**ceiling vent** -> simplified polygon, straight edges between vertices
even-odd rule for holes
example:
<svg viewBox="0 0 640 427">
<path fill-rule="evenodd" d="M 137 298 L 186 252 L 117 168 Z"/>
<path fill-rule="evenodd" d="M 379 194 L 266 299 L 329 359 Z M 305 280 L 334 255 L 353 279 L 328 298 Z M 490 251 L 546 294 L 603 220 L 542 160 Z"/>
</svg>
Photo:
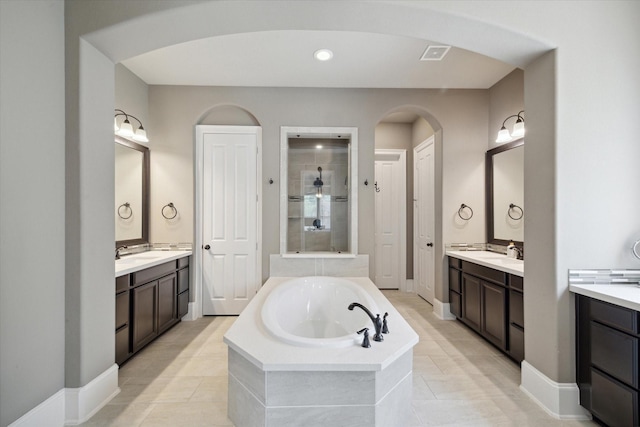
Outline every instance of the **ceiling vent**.
<svg viewBox="0 0 640 427">
<path fill-rule="evenodd" d="M 428 46 L 420 59 L 422 61 L 438 61 L 442 60 L 449 50 L 451 46 Z"/>
</svg>

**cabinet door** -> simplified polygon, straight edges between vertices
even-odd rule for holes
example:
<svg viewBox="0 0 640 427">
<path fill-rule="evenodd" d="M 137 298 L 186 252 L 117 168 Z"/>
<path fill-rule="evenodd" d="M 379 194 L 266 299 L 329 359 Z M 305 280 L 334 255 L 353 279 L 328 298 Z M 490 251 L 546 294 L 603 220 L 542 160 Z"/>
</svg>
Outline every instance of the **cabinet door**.
<svg viewBox="0 0 640 427">
<path fill-rule="evenodd" d="M 175 273 L 158 280 L 158 333 L 161 333 L 177 322 L 177 276 Z"/>
<path fill-rule="evenodd" d="M 483 304 L 482 315 L 482 333 L 487 339 L 501 349 L 506 351 L 506 327 L 507 323 L 506 314 L 506 289 L 497 285 L 482 281 L 482 300 Z"/>
<path fill-rule="evenodd" d="M 133 313 L 132 323 L 133 331 L 133 352 L 137 351 L 156 337 L 158 333 L 157 320 L 157 291 L 158 281 L 155 281 L 142 285 L 132 290 Z"/>
<path fill-rule="evenodd" d="M 481 283 L 479 278 L 462 273 L 462 320 L 471 327 L 478 331 L 481 331 Z"/>
</svg>

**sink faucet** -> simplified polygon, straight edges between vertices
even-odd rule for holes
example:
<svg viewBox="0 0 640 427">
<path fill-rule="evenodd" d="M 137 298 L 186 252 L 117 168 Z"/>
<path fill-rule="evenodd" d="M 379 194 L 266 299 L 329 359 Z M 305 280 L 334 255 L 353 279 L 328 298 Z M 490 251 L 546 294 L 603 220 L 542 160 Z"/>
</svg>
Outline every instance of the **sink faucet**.
<svg viewBox="0 0 640 427">
<path fill-rule="evenodd" d="M 523 250 L 520 248 L 514 245 L 513 249 L 516 251 L 516 259 L 523 260 L 524 258 Z"/>
<path fill-rule="evenodd" d="M 120 251 L 123 249 L 127 249 L 127 246 L 125 245 L 121 246 L 120 246 L 115 249 L 115 258 L 116 260 L 120 259 Z"/>
<path fill-rule="evenodd" d="M 373 315 L 366 307 L 359 303 L 353 301 L 347 308 L 352 311 L 356 307 L 360 308 L 368 315 L 372 322 L 375 328 L 375 333 L 373 337 L 373 340 L 378 342 L 383 341 L 383 337 L 381 333 L 382 324 L 382 320 L 379 314 L 375 317 Z"/>
</svg>

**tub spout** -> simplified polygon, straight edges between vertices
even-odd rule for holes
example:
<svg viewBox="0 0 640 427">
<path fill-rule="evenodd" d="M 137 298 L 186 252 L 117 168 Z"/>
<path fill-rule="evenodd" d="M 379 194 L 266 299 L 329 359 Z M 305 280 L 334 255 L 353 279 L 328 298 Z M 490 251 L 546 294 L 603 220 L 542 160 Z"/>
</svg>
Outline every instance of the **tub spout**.
<svg viewBox="0 0 640 427">
<path fill-rule="evenodd" d="M 382 320 L 378 313 L 375 318 L 370 310 L 363 305 L 356 302 L 352 302 L 347 308 L 352 311 L 356 307 L 360 308 L 368 315 L 372 322 L 375 328 L 375 333 L 373 337 L 373 340 L 378 342 L 383 341 L 383 337 L 381 333 L 382 324 Z"/>
</svg>

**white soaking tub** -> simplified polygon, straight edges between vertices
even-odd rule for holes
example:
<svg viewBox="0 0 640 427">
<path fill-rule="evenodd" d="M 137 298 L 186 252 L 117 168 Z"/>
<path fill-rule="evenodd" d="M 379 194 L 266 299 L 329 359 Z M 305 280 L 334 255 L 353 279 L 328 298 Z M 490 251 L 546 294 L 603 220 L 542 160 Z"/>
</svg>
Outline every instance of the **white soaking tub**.
<svg viewBox="0 0 640 427">
<path fill-rule="evenodd" d="M 366 327 L 370 329 L 370 334 L 373 338 L 374 327 L 368 316 L 361 309 L 348 310 L 349 303 L 356 302 L 363 304 L 374 314 L 381 314 L 373 298 L 365 291 L 363 287 L 352 281 L 344 278 L 315 276 L 291 279 L 276 286 L 265 299 L 261 312 L 262 320 L 266 328 L 272 335 L 286 343 L 299 346 L 335 348 L 348 347 L 362 341 L 362 336 L 356 332 Z"/>
<path fill-rule="evenodd" d="M 359 427 L 404 425 L 411 408 L 413 347 L 418 343 L 418 336 L 369 278 L 337 278 L 317 277 L 295 278 L 272 277 L 268 280 L 225 334 L 224 341 L 229 347 L 228 358 L 229 385 L 228 396 L 228 415 L 236 427 L 274 426 L 278 427 L 344 425 Z M 389 332 L 381 343 L 373 340 L 374 326 L 364 311 L 357 308 L 349 312 L 348 305 L 357 302 L 369 308 L 374 315 L 388 313 Z M 370 328 L 370 348 L 361 348 L 362 336 L 354 333 L 364 327 Z"/>
</svg>

